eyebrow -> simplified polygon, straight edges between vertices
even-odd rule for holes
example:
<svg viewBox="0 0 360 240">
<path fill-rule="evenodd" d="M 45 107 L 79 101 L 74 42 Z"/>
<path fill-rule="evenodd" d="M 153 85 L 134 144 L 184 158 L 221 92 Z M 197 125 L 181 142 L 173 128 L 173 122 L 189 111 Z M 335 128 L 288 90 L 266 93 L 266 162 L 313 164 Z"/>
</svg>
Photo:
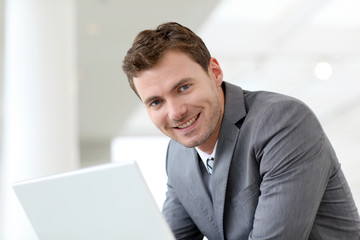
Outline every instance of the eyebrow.
<svg viewBox="0 0 360 240">
<path fill-rule="evenodd" d="M 191 80 L 193 78 L 187 77 L 189 78 L 184 78 L 179 81 L 171 88 L 171 92 L 173 91 L 185 83 Z M 161 97 L 158 96 L 152 96 L 148 98 L 144 101 L 144 104 L 148 105 L 148 104 L 157 99 Z"/>
<path fill-rule="evenodd" d="M 144 102 L 145 105 L 147 105 L 151 102 L 159 98 L 158 96 L 154 96 L 147 98 Z"/>
</svg>

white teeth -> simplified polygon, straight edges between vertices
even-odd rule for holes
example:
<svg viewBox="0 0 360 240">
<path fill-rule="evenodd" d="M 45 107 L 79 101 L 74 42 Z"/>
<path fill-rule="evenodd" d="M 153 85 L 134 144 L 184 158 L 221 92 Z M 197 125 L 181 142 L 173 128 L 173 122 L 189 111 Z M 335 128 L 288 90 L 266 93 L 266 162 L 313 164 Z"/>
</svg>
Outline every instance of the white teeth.
<svg viewBox="0 0 360 240">
<path fill-rule="evenodd" d="M 190 120 L 186 123 L 182 125 L 178 126 L 178 128 L 182 129 L 187 127 L 194 123 L 195 121 L 198 117 L 198 115 L 196 116 L 192 119 Z"/>
</svg>

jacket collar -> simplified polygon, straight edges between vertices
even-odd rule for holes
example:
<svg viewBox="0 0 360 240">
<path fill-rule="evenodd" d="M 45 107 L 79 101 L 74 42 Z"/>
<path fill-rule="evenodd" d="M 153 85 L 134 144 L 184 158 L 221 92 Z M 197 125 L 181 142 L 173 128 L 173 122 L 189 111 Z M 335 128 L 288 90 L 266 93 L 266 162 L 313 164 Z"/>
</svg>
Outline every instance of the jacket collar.
<svg viewBox="0 0 360 240">
<path fill-rule="evenodd" d="M 246 116 L 246 109 L 244 99 L 244 94 L 242 88 L 227 82 L 223 82 L 222 87 L 224 92 L 225 98 L 225 104 L 224 119 L 228 119 L 231 123 L 235 124 L 240 120 Z"/>
</svg>

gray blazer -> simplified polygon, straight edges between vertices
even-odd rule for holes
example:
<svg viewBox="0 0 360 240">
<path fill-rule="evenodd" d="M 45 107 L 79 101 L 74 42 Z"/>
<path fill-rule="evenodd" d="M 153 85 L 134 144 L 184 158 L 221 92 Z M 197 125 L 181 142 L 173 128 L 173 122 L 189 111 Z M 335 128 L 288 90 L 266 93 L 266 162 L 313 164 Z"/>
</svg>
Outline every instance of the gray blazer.
<svg viewBox="0 0 360 240">
<path fill-rule="evenodd" d="M 201 173 L 199 157 L 195 149 L 185 147 L 173 140 L 169 143 L 167 157 L 168 190 L 163 212 L 177 239 L 202 239 L 204 235 L 210 240 L 231 239 L 282 239 L 286 240 L 305 239 L 356 239 L 360 239 L 360 222 L 358 213 L 349 188 L 336 156 L 318 120 L 308 107 L 298 100 L 283 95 L 266 92 L 249 92 L 228 83 L 223 83 L 226 101 L 224 116 L 218 141 L 212 178 L 212 195 L 207 192 Z"/>
</svg>

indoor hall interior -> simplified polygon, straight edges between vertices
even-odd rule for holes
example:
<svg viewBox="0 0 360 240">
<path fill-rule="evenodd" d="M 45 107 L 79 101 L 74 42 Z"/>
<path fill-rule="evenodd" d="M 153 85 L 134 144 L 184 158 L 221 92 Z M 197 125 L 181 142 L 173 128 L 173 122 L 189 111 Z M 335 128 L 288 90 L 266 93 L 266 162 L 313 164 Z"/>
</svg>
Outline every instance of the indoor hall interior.
<svg viewBox="0 0 360 240">
<path fill-rule="evenodd" d="M 0 0 L 0 208 L 0 240 L 28 240 L 37 239 L 10 186 L 13 182 L 101 164 L 113 161 L 136 160 L 160 208 L 165 197 L 166 185 L 165 162 L 166 148 L 169 139 L 153 126 L 144 107 L 130 88 L 121 67 L 122 61 L 136 34 L 143 29 L 154 28 L 162 22 L 176 21 L 192 29 L 204 40 L 212 55 L 217 58 L 224 72 L 224 80 L 238 85 L 247 90 L 264 90 L 282 93 L 298 98 L 310 106 L 317 116 L 334 147 L 350 186 L 358 208 L 360 204 L 360 162 L 358 152 L 360 145 L 360 30 L 360 2 L 353 0 L 272 0 L 185 0 L 181 1 L 141 0 L 29 0 L 25 2 L 18 0 Z"/>
</svg>

